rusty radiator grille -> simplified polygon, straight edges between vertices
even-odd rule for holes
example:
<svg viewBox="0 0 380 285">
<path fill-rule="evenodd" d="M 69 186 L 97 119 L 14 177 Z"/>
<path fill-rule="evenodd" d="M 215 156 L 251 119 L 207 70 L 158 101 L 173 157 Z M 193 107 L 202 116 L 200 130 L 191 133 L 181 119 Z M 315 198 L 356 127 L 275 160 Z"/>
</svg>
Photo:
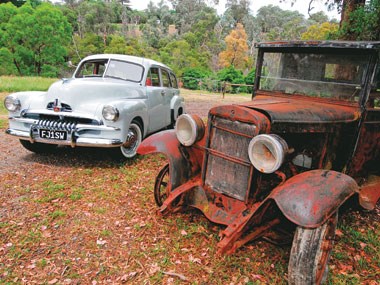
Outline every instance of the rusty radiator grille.
<svg viewBox="0 0 380 285">
<path fill-rule="evenodd" d="M 251 182 L 252 166 L 249 160 L 248 153 L 248 146 L 250 141 L 254 135 L 256 127 L 254 125 L 215 117 L 212 122 L 208 145 L 206 162 L 205 184 L 210 187 L 215 191 L 243 201 L 247 199 Z"/>
</svg>

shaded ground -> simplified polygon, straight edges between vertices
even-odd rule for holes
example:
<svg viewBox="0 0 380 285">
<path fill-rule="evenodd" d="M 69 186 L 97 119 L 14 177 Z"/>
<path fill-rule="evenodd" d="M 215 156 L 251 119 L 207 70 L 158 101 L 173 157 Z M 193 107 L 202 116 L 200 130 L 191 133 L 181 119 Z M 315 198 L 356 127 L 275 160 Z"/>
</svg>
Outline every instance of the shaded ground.
<svg viewBox="0 0 380 285">
<path fill-rule="evenodd" d="M 196 211 L 161 217 L 157 215 L 152 192 L 155 176 L 166 161 L 161 155 L 140 157 L 132 161 L 117 160 L 105 150 L 85 149 L 65 149 L 53 155 L 37 155 L 24 150 L 16 139 L 5 135 L 1 128 L 0 138 L 0 283 L 19 284 L 219 284 L 285 284 L 289 246 L 279 247 L 260 241 L 250 244 L 231 256 L 216 256 L 216 245 L 221 227 L 211 223 Z M 379 207 L 373 212 L 352 212 L 342 215 L 330 268 L 330 284 L 378 284 L 380 268 L 379 221 Z M 188 113 L 196 113 L 205 118 L 210 107 L 220 103 L 242 102 L 250 97 L 230 96 L 222 101 L 220 95 L 186 94 Z"/>
</svg>

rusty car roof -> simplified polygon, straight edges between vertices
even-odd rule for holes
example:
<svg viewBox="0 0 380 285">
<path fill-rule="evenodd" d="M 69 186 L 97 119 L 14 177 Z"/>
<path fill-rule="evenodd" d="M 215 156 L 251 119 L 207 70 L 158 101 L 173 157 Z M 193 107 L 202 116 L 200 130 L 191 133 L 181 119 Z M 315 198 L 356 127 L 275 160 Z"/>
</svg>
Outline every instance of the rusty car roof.
<svg viewBox="0 0 380 285">
<path fill-rule="evenodd" d="M 262 49 L 285 48 L 326 48 L 349 49 L 361 49 L 380 50 L 380 41 L 274 41 L 272 42 L 266 42 L 256 43 L 254 47 Z"/>
</svg>

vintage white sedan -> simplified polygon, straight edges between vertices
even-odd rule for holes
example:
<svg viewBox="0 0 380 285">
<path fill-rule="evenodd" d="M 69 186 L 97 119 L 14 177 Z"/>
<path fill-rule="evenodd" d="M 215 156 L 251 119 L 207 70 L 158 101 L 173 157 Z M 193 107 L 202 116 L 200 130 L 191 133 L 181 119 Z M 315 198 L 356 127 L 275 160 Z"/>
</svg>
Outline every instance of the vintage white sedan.
<svg viewBox="0 0 380 285">
<path fill-rule="evenodd" d="M 180 96 L 176 76 L 170 68 L 158 62 L 149 59 L 124 55 L 108 54 L 87 56 L 82 60 L 71 78 L 62 80 L 52 84 L 47 92 L 20 92 L 11 94 L 5 98 L 4 104 L 9 112 L 9 127 L 5 133 L 18 137 L 25 148 L 36 153 L 48 152 L 59 145 L 95 147 L 119 147 L 123 156 L 130 158 L 136 156 L 136 150 L 143 138 L 152 133 L 174 125 L 177 117 L 185 112 L 184 99 Z"/>
</svg>

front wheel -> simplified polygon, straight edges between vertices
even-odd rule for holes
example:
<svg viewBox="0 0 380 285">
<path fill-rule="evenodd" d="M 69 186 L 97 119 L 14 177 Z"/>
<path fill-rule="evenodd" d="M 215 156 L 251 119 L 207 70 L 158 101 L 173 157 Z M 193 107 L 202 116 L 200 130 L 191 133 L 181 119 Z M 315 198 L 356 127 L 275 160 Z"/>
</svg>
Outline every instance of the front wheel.
<svg viewBox="0 0 380 285">
<path fill-rule="evenodd" d="M 126 140 L 122 146 L 120 148 L 122 155 L 127 158 L 133 158 L 136 154 L 137 149 L 140 144 L 142 140 L 142 131 L 140 125 L 136 122 L 134 121 L 130 124 Z"/>
<path fill-rule="evenodd" d="M 169 164 L 166 164 L 160 171 L 156 178 L 154 189 L 154 195 L 155 201 L 156 203 L 159 207 L 163 205 L 163 201 L 167 198 L 170 192 L 169 185 L 170 181 L 169 168 Z"/>
<path fill-rule="evenodd" d="M 324 224 L 317 228 L 310 229 L 299 227 L 296 229 L 293 240 L 288 267 L 288 283 L 291 284 L 301 285 L 310 284 L 322 284 L 326 279 L 328 271 L 328 262 L 331 252 L 334 240 L 335 232 L 337 221 L 337 213 L 327 220 Z"/>
</svg>

